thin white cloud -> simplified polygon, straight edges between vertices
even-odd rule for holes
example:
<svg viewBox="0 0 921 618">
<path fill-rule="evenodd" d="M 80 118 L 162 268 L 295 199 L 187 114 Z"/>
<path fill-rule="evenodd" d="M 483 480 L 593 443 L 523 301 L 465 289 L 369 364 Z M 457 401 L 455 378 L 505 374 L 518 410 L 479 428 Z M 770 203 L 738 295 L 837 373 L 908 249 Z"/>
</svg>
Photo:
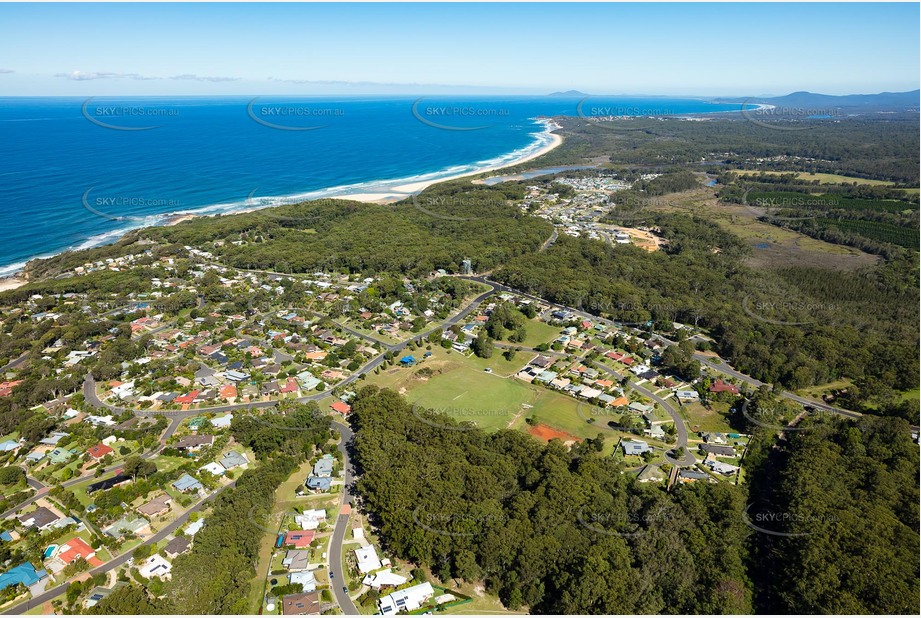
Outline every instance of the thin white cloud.
<svg viewBox="0 0 921 618">
<path fill-rule="evenodd" d="M 288 79 L 272 77 L 268 77 L 268 81 L 279 83 L 286 83 L 303 85 L 306 84 L 324 86 L 337 86 L 360 87 L 370 86 L 389 87 L 436 87 L 440 88 L 451 87 L 476 87 L 471 86 L 452 84 L 418 83 L 419 82 L 384 82 L 362 81 L 324 80 L 292 79 Z"/>
<path fill-rule="evenodd" d="M 75 70 L 68 73 L 57 73 L 54 77 L 69 79 L 75 81 L 86 81 L 102 79 L 119 79 L 142 80 L 156 80 L 160 78 L 141 75 L 134 73 L 100 72 L 88 72 Z"/>
<path fill-rule="evenodd" d="M 201 76 L 193 74 L 183 74 L 169 78 L 175 80 L 184 80 L 208 82 L 231 82 L 241 80 L 237 77 L 211 76 Z"/>
<path fill-rule="evenodd" d="M 0 68 L 0 74 L 10 74 L 15 72 L 15 71 L 10 69 L 6 69 Z"/>
</svg>

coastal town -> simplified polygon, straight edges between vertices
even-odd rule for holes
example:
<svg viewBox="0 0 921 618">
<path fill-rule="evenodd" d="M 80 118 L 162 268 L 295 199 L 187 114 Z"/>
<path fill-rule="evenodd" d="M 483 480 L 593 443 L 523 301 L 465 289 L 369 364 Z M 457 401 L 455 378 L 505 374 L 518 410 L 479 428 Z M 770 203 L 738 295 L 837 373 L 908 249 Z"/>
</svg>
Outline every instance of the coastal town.
<svg viewBox="0 0 921 618">
<path fill-rule="evenodd" d="M 481 275 L 434 272 L 423 278 L 365 277 L 324 272 L 301 275 L 237 269 L 221 265 L 209 251 L 186 246 L 181 252 L 158 257 L 156 248 L 75 266 L 66 276 L 80 278 L 96 272 L 120 273 L 142 268 L 150 275 L 147 293 L 32 295 L 23 303 L 3 308 L 2 329 L 27 323 L 48 333 L 37 348 L 27 347 L 3 366 L 0 397 L 15 397 L 28 383 L 18 377 L 26 362 L 40 362 L 61 380 L 80 384 L 76 392 L 53 392 L 33 408 L 28 424 L 0 438 L 3 458 L 1 609 L 41 608 L 44 613 L 86 611 L 120 588 L 139 582 L 155 595 L 171 577 L 172 562 L 195 546 L 196 534 L 207 525 L 213 498 L 234 484 L 241 473 L 259 464 L 257 453 L 234 438 L 236 423 L 286 404 L 316 404 L 341 433 L 278 488 L 274 511 L 256 524 L 266 548 L 259 565 L 259 611 L 264 614 L 379 613 L 461 610 L 470 603 L 483 607 L 487 600 L 470 588 L 458 589 L 407 562 L 387 555 L 375 528 L 353 499 L 353 474 L 345 447 L 352 404 L 365 383 L 388 387 L 454 421 L 489 430 L 518 429 L 541 441 L 560 440 L 566 447 L 603 436 L 605 455 L 623 462 L 622 473 L 669 490 L 690 483 L 739 483 L 749 437 L 732 429 L 729 420 L 761 382 L 736 372 L 711 351 L 705 334 L 686 324 L 619 323 L 514 290 Z M 589 230 L 581 213 L 595 205 L 585 197 L 562 201 L 534 186 L 524 207 L 546 214 L 563 233 Z M 96 329 L 83 338 L 60 326 L 76 314 Z M 696 374 L 675 371 L 673 355 L 678 349 L 694 358 Z M 581 197 L 594 189 L 575 182 Z"/>
</svg>

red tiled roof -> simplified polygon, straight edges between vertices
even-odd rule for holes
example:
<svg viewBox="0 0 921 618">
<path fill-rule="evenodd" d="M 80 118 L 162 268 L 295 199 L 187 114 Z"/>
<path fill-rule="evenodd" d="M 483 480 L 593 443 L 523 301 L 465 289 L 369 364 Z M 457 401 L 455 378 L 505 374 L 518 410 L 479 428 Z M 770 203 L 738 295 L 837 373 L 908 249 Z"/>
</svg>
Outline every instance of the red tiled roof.
<svg viewBox="0 0 921 618">
<path fill-rule="evenodd" d="M 189 393 L 175 398 L 174 401 L 181 404 L 189 404 L 193 403 L 195 399 L 198 395 L 200 391 L 194 390 Z"/>
<path fill-rule="evenodd" d="M 294 531 L 290 531 L 286 533 L 283 545 L 292 545 L 299 548 L 307 547 L 312 541 L 315 535 L 314 531 L 299 530 Z"/>
<path fill-rule="evenodd" d="M 285 393 L 293 392 L 297 392 L 298 388 L 298 385 L 295 379 L 291 377 L 288 377 L 285 385 L 280 388 L 280 392 Z"/>
<path fill-rule="evenodd" d="M 84 541 L 78 537 L 70 540 L 65 544 L 67 548 L 59 553 L 57 557 L 67 565 L 80 558 L 88 560 L 95 555 L 95 550 Z"/>
<path fill-rule="evenodd" d="M 737 386 L 722 381 L 722 380 L 718 380 L 712 384 L 709 390 L 716 393 L 723 392 L 730 392 L 734 394 L 739 394 L 739 390 Z"/>
<path fill-rule="evenodd" d="M 341 401 L 337 401 L 332 404 L 331 407 L 334 411 L 338 412 L 344 415 L 349 413 L 351 410 L 351 406 Z"/>
<path fill-rule="evenodd" d="M 88 449 L 88 453 L 91 457 L 95 459 L 99 459 L 113 452 L 113 449 L 106 445 L 102 444 L 99 444 Z"/>
<path fill-rule="evenodd" d="M 223 385 L 220 389 L 220 397 L 226 399 L 233 398 L 237 396 L 237 389 L 235 385 L 231 384 L 226 384 L 228 385 Z"/>
</svg>

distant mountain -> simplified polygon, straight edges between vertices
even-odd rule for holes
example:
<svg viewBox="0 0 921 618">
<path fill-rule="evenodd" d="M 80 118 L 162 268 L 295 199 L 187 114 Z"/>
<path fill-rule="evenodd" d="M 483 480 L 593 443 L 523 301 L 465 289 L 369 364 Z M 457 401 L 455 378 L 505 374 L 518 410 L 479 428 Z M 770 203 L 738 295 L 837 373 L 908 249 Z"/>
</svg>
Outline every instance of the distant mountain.
<svg viewBox="0 0 921 618">
<path fill-rule="evenodd" d="M 910 109 L 918 109 L 921 102 L 921 90 L 897 93 L 886 92 L 875 94 L 829 95 L 801 91 L 778 97 L 744 97 L 715 99 L 715 102 L 726 103 L 741 103 L 747 101 L 770 104 L 780 107 L 803 107 L 823 109 L 831 108 L 856 111 L 904 111 Z"/>
<path fill-rule="evenodd" d="M 575 90 L 570 90 L 563 92 L 554 92 L 547 96 L 554 97 L 581 97 L 590 96 L 585 93 Z"/>
</svg>

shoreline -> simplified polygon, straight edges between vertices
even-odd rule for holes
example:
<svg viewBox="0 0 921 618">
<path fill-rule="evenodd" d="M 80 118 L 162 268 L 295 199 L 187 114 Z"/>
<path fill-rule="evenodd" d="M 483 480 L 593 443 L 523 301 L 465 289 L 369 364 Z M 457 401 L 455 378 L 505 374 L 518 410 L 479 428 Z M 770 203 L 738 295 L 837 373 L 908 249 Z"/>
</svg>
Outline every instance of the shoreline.
<svg viewBox="0 0 921 618">
<path fill-rule="evenodd" d="M 563 143 L 563 137 L 551 132 L 562 128 L 550 119 L 540 121 L 545 127 L 545 134 L 549 137 L 550 142 L 533 152 L 511 161 L 492 165 L 472 171 L 464 172 L 441 178 L 410 183 L 393 187 L 391 191 L 378 193 L 358 193 L 333 196 L 332 199 L 346 199 L 368 203 L 385 204 L 400 200 L 418 193 L 431 186 L 439 183 L 495 171 L 506 168 L 516 166 L 544 155 L 548 153 Z"/>
<path fill-rule="evenodd" d="M 552 132 L 561 128 L 556 122 L 549 118 L 540 118 L 535 121 L 544 127 L 538 134 L 538 140 L 549 139 L 547 143 L 533 151 L 524 153 L 512 160 L 491 164 L 484 167 L 449 175 L 390 186 L 391 183 L 400 182 L 406 179 L 374 181 L 361 184 L 368 185 L 378 184 L 382 187 L 380 191 L 364 191 L 345 188 L 330 195 L 321 195 L 325 192 L 337 189 L 332 187 L 298 195 L 269 198 L 276 201 L 253 207 L 246 207 L 218 213 L 205 213 L 197 214 L 193 212 L 164 213 L 162 226 L 171 226 L 198 218 L 249 213 L 267 208 L 317 199 L 338 199 L 377 204 L 386 204 L 396 202 L 414 195 L 435 184 L 490 172 L 521 164 L 544 155 L 562 144 L 563 137 Z M 0 277 L 0 293 L 17 288 L 28 283 L 22 276 L 23 268 Z M 45 259 L 67 252 L 102 246 L 119 239 L 129 232 L 151 226 L 146 225 L 122 231 L 110 241 L 88 247 L 84 246 L 65 249 L 50 255 L 33 257 L 28 260 Z M 526 151 L 535 145 L 532 144 L 518 150 Z M 508 156 L 516 151 L 499 156 Z"/>
</svg>

